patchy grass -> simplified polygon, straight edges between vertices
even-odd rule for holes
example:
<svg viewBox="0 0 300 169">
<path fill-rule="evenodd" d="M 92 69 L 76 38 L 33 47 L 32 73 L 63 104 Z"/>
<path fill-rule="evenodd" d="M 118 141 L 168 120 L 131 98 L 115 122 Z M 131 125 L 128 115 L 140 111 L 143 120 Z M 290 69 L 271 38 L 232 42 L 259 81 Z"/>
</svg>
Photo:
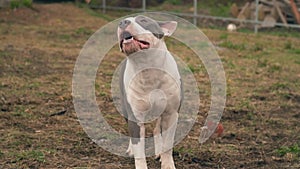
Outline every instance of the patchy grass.
<svg viewBox="0 0 300 169">
<path fill-rule="evenodd" d="M 45 161 L 45 157 L 44 153 L 38 150 L 31 150 L 27 151 L 23 151 L 18 153 L 11 153 L 11 156 L 14 156 L 17 163 L 21 161 L 26 161 L 31 160 L 36 161 L 41 163 Z"/>
<path fill-rule="evenodd" d="M 284 156 L 288 154 L 289 153 L 293 154 L 297 157 L 300 157 L 300 146 L 299 144 L 295 144 L 291 146 L 283 146 L 277 149 L 276 148 L 276 152 L 281 156 Z"/>
<path fill-rule="evenodd" d="M 297 48 L 293 49 L 289 49 L 289 52 L 293 54 L 300 54 L 300 48 Z"/>
<path fill-rule="evenodd" d="M 10 2 L 10 8 L 13 9 L 19 8 L 21 7 L 25 7 L 32 8 L 32 2 L 33 4 L 32 0 L 13 0 L 11 1 Z"/>
<path fill-rule="evenodd" d="M 0 168 L 105 168 L 109 169 L 122 168 L 128 169 L 133 167 L 133 159 L 116 156 L 104 150 L 93 142 L 84 131 L 78 122 L 72 101 L 72 75 L 76 59 L 83 45 L 88 37 L 108 21 L 129 13 L 124 12 L 108 11 L 105 15 L 84 7 L 78 8 L 70 3 L 58 4 L 34 5 L 41 13 L 37 13 L 27 8 L 22 8 L 12 11 L 4 9 L 0 9 L 0 122 Z M 201 146 L 198 142 L 200 130 L 210 106 L 211 88 L 209 78 L 204 65 L 188 47 L 174 39 L 170 38 L 166 39 L 168 49 L 186 63 L 188 69 L 181 72 L 192 71 L 199 86 L 201 102 L 197 121 L 187 137 L 175 146 L 174 157 L 177 168 L 288 168 L 299 168 L 299 122 L 300 84 L 299 55 L 300 37 L 294 33 L 283 31 L 277 33 L 267 32 L 260 32 L 257 36 L 249 32 L 237 32 L 231 33 L 219 30 L 204 29 L 203 31 L 217 48 L 225 70 L 227 83 L 227 101 L 222 120 L 225 130 L 222 137 L 214 140 L 216 144 L 211 140 Z M 111 78 L 116 67 L 125 57 L 116 46 L 109 51 L 97 73 L 95 86 L 97 101 L 109 124 L 122 133 L 127 135 L 127 127 L 125 121 L 114 108 L 110 88 Z M 150 156 L 149 161 L 149 168 L 159 168 L 159 162 Z M 204 48 L 208 43 L 196 42 L 194 43 Z M 67 111 L 63 114 L 50 116 L 63 110 Z M 187 10 L 191 7 L 182 6 Z"/>
<path fill-rule="evenodd" d="M 239 50 L 245 50 L 246 46 L 245 48 L 245 44 L 234 44 L 233 42 L 229 41 L 225 41 L 221 43 L 220 46 L 223 47 L 230 49 Z"/>
<path fill-rule="evenodd" d="M 81 27 L 79 28 L 74 32 L 78 35 L 88 35 L 86 36 L 91 35 L 94 33 L 93 31 L 89 29 L 84 27 Z"/>
<path fill-rule="evenodd" d="M 222 33 L 219 37 L 220 40 L 227 40 L 228 38 L 228 33 Z"/>
</svg>

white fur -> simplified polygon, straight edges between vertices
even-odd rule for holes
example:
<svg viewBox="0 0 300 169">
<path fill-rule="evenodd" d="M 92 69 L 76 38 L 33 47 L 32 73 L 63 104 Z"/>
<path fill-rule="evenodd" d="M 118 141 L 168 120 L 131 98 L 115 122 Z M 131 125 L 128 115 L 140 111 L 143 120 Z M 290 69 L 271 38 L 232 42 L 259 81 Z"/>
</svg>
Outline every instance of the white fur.
<svg viewBox="0 0 300 169">
<path fill-rule="evenodd" d="M 145 127 L 143 123 L 139 123 L 138 125 L 140 126 L 140 141 L 135 145 L 136 144 L 131 144 L 131 147 L 134 155 L 135 161 L 135 163 L 136 169 L 147 169 L 147 166 L 145 154 Z"/>
<path fill-rule="evenodd" d="M 150 49 L 144 53 L 147 57 L 134 57 L 135 53 L 127 57 L 127 61 L 124 73 L 124 86 L 128 102 L 132 109 L 134 115 L 137 120 L 141 122 L 137 124 L 140 126 L 140 139 L 138 144 L 132 144 L 132 140 L 130 140 L 127 152 L 129 155 L 133 155 L 135 159 L 135 169 L 147 169 L 147 165 L 145 155 L 145 127 L 143 123 L 147 122 L 146 116 L 149 109 L 151 114 L 152 105 L 156 106 L 152 111 L 159 111 L 164 110 L 162 113 L 155 114 L 156 124 L 154 131 L 153 130 L 156 157 L 161 157 L 161 169 L 175 169 L 175 167 L 172 155 L 172 151 L 177 124 L 178 116 L 178 108 L 180 104 L 180 87 L 181 85 L 180 76 L 175 59 L 167 49 L 166 45 L 163 39 L 159 39 L 153 35 L 150 31 L 146 30 L 136 22 L 134 17 L 126 18 L 126 19 L 132 22 L 126 27 L 126 31 L 130 32 L 136 39 L 145 41 L 150 43 Z M 158 22 L 165 36 L 171 36 L 174 32 L 176 30 L 177 22 L 173 21 L 168 22 Z M 154 92 L 149 90 L 151 87 L 153 81 L 160 81 L 163 87 L 160 87 L 159 91 Z M 141 71 L 146 68 L 152 68 L 148 73 L 150 72 L 150 78 L 149 74 L 142 72 L 140 76 L 133 78 Z M 118 37 L 125 30 L 118 29 Z M 156 70 L 162 70 L 168 73 L 160 73 Z M 143 51 L 137 54 L 143 55 Z M 153 94 L 153 99 L 151 96 L 151 91 Z M 164 95 L 159 94 L 163 91 Z"/>
<path fill-rule="evenodd" d="M 159 158 L 160 155 L 162 151 L 163 142 L 161 132 L 161 118 L 160 116 L 157 120 L 156 125 L 153 132 L 154 137 L 155 153 L 155 158 Z"/>
</svg>

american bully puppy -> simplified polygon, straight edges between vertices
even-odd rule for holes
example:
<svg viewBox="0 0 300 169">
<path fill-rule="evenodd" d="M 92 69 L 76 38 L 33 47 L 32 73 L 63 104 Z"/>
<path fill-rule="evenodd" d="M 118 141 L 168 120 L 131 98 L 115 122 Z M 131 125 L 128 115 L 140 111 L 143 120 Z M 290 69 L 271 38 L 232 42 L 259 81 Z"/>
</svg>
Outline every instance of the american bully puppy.
<svg viewBox="0 0 300 169">
<path fill-rule="evenodd" d="M 121 71 L 120 83 L 121 95 L 122 112 L 126 117 L 128 124 L 130 138 L 127 154 L 135 156 L 135 169 L 147 169 L 145 150 L 145 123 L 156 120 L 155 127 L 153 132 L 155 148 L 155 155 L 161 159 L 161 169 L 175 169 L 172 153 L 173 146 L 178 117 L 178 113 L 182 99 L 182 94 L 181 79 L 179 74 L 177 65 L 173 57 L 167 49 L 164 39 L 165 36 L 171 36 L 177 27 L 177 22 L 173 21 L 160 22 L 145 16 L 139 15 L 140 16 L 126 18 L 119 23 L 118 30 L 119 45 L 120 49 L 127 57 Z"/>
</svg>

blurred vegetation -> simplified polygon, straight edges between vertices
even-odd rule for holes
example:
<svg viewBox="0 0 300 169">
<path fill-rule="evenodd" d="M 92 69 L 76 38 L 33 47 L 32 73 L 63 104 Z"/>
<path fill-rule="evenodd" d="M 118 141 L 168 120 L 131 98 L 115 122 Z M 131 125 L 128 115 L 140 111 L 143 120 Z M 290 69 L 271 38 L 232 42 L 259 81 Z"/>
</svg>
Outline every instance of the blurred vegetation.
<svg viewBox="0 0 300 169">
<path fill-rule="evenodd" d="M 10 3 L 10 8 L 13 9 L 21 7 L 25 7 L 32 8 L 32 5 L 33 1 L 31 0 L 12 0 Z"/>
<path fill-rule="evenodd" d="M 240 5 L 247 1 L 248 0 L 223 0 L 225 1 L 213 0 L 208 1 L 206 0 L 198 0 L 198 12 L 201 13 L 206 13 L 211 15 L 220 16 L 229 16 L 230 14 L 230 8 L 233 3 L 239 4 Z M 189 12 L 193 11 L 193 4 L 194 0 L 146 0 L 147 5 L 146 3 L 148 9 L 155 10 L 166 10 L 176 12 Z M 128 7 L 133 8 L 141 8 L 142 6 L 142 0 L 112 0 L 108 1 L 108 0 L 106 2 L 107 7 L 108 6 Z M 102 0 L 91 0 L 91 5 L 102 5 Z"/>
</svg>

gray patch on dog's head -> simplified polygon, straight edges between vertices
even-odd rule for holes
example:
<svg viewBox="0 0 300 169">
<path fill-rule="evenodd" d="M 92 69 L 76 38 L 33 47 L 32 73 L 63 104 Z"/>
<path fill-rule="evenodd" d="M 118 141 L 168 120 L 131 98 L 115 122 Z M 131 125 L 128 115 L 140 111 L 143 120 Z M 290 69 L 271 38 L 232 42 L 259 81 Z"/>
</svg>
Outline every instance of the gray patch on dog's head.
<svg viewBox="0 0 300 169">
<path fill-rule="evenodd" d="M 153 35 L 160 39 L 164 36 L 164 33 L 161 28 L 159 24 L 154 20 L 145 16 L 140 15 L 135 18 L 136 23 L 137 23 L 146 30 L 150 31 Z"/>
</svg>

